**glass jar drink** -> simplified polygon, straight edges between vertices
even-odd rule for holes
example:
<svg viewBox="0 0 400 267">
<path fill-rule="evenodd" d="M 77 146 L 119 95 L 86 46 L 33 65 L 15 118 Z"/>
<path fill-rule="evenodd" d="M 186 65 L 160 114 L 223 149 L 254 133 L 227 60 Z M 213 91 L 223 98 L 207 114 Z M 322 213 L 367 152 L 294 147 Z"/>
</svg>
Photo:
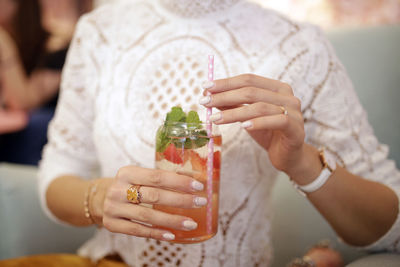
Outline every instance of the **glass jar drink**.
<svg viewBox="0 0 400 267">
<path fill-rule="evenodd" d="M 169 229 L 175 236 L 174 242 L 183 243 L 195 243 L 207 240 L 216 234 L 218 227 L 218 215 L 219 187 L 221 156 L 221 149 L 222 139 L 216 126 L 213 126 L 213 131 L 209 138 L 207 135 L 206 125 L 199 123 L 173 122 L 166 121 L 159 128 L 157 132 L 156 143 L 156 168 L 166 170 L 173 171 L 191 176 L 201 182 L 205 187 L 202 192 L 197 193 L 197 195 L 207 198 L 209 203 L 205 207 L 188 209 L 178 208 L 159 205 L 154 205 L 153 208 L 164 212 L 186 216 L 193 219 L 198 225 L 197 229 L 190 231 L 185 231 Z M 213 139 L 212 198 L 208 193 L 208 180 L 207 164 L 209 153 L 209 142 Z"/>
</svg>

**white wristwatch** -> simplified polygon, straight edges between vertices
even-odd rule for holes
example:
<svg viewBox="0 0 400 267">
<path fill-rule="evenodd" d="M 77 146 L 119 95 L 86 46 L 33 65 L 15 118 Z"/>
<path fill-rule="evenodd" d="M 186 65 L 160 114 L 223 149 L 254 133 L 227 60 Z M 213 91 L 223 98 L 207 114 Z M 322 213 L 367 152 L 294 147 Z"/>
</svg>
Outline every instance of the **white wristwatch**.
<svg viewBox="0 0 400 267">
<path fill-rule="evenodd" d="M 334 159 L 330 154 L 326 154 L 324 153 L 324 149 L 320 149 L 319 152 L 319 158 L 323 166 L 323 168 L 320 174 L 315 180 L 310 183 L 309 184 L 300 186 L 293 181 L 292 182 L 294 186 L 300 194 L 304 196 L 308 193 L 314 192 L 321 188 L 327 181 L 331 175 L 332 173 L 336 168 L 336 163 Z"/>
</svg>

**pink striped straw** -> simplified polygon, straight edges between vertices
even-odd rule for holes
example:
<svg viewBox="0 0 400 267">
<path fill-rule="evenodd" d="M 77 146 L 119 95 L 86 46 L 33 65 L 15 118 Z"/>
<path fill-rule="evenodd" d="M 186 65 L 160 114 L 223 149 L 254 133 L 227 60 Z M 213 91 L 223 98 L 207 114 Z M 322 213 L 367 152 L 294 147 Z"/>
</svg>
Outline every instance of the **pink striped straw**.
<svg viewBox="0 0 400 267">
<path fill-rule="evenodd" d="M 206 224 L 207 228 L 207 233 L 210 234 L 212 233 L 212 212 L 213 180 L 213 167 L 214 145 L 214 140 L 212 137 L 212 124 L 210 120 L 210 116 L 212 115 L 212 108 L 207 108 L 206 119 L 207 134 L 209 138 L 208 147 L 207 173 L 208 178 L 207 181 L 207 198 L 208 202 L 207 207 L 207 220 Z M 214 76 L 214 56 L 209 54 L 208 59 L 208 80 L 213 82 Z M 211 95 L 208 91 L 206 95 Z"/>
</svg>

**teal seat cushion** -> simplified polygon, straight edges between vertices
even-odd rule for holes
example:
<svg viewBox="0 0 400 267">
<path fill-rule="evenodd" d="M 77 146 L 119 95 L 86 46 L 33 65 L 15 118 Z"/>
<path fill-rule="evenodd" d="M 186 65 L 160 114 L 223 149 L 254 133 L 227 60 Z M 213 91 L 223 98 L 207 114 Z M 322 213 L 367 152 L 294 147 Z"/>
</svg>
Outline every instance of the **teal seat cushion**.
<svg viewBox="0 0 400 267">
<path fill-rule="evenodd" d="M 37 189 L 37 168 L 19 165 L 4 164 L 0 164 L 0 255 L 0 259 L 10 258 L 25 255 L 33 254 L 65 252 L 74 253 L 79 246 L 93 234 L 94 228 L 78 228 L 59 225 L 48 219 L 40 207 Z"/>
<path fill-rule="evenodd" d="M 332 43 L 340 60 L 344 65 L 352 81 L 363 106 L 367 111 L 369 120 L 379 141 L 388 145 L 390 150 L 390 157 L 396 161 L 398 167 L 400 167 L 400 56 L 400 25 L 394 25 L 390 26 L 386 26 L 339 30 L 333 31 L 328 33 L 328 37 Z"/>
</svg>

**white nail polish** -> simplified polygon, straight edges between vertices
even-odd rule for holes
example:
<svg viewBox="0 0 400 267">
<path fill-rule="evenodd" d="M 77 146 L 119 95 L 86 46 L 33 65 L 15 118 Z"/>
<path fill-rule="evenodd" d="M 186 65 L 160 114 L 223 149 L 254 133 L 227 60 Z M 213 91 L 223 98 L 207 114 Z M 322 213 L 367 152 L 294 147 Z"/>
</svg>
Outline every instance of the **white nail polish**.
<svg viewBox="0 0 400 267">
<path fill-rule="evenodd" d="M 196 206 L 205 206 L 207 203 L 207 198 L 201 197 L 195 197 L 194 202 Z"/>
<path fill-rule="evenodd" d="M 199 104 L 203 105 L 207 104 L 211 101 L 211 97 L 210 96 L 206 96 L 204 97 L 199 100 Z"/>
<path fill-rule="evenodd" d="M 203 89 L 208 89 L 214 86 L 216 84 L 212 81 L 206 81 L 202 83 L 202 85 Z"/>
<path fill-rule="evenodd" d="M 191 183 L 192 188 L 197 191 L 202 191 L 204 189 L 204 185 L 201 183 L 195 180 Z"/>
<path fill-rule="evenodd" d="M 195 222 L 191 220 L 187 220 L 183 221 L 183 227 L 187 230 L 193 230 L 197 228 L 198 226 L 199 225 Z"/>
<path fill-rule="evenodd" d="M 175 239 L 175 235 L 171 233 L 165 233 L 162 235 L 164 239 L 169 240 L 174 240 Z"/>
<path fill-rule="evenodd" d="M 222 114 L 223 113 L 220 112 L 216 113 L 210 116 L 209 118 L 211 122 L 214 122 L 219 120 L 222 119 Z"/>
<path fill-rule="evenodd" d="M 243 128 L 248 128 L 252 126 L 253 125 L 251 121 L 246 121 L 242 123 L 241 126 Z"/>
</svg>

